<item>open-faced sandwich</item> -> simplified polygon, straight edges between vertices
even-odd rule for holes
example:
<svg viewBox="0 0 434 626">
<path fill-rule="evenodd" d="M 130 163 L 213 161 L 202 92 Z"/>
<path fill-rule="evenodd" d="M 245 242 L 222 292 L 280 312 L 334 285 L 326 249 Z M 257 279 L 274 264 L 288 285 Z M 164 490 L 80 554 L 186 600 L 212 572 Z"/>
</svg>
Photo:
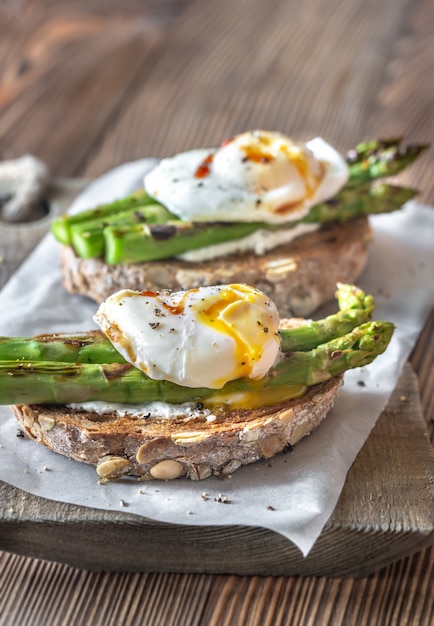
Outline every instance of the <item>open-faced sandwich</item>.
<svg viewBox="0 0 434 626">
<path fill-rule="evenodd" d="M 415 160 L 425 146 L 402 147 L 399 140 L 377 141 L 360 144 L 344 158 L 320 137 L 303 144 L 276 132 L 252 131 L 234 137 L 215 149 L 192 150 L 163 160 L 145 176 L 143 190 L 107 205 L 55 220 L 51 231 L 62 245 L 62 279 L 67 291 L 88 295 L 99 303 L 118 289 L 157 290 L 168 288 L 174 291 L 208 285 L 241 282 L 254 285 L 271 297 L 283 316 L 305 316 L 332 299 L 337 282 L 355 282 L 365 266 L 371 237 L 368 214 L 397 210 L 414 195 L 416 191 L 377 181 L 396 174 Z"/>
<path fill-rule="evenodd" d="M 100 329 L 84 334 L 39 335 L 33 338 L 0 338 L 0 404 L 9 404 L 28 435 L 58 453 L 95 465 L 102 481 L 126 475 L 160 479 L 187 477 L 193 479 L 230 474 L 241 466 L 275 455 L 313 431 L 328 413 L 339 390 L 345 370 L 368 364 L 386 349 L 393 332 L 393 324 L 372 320 L 373 298 L 352 285 L 339 285 L 337 293 L 339 311 L 319 321 L 280 319 L 275 304 L 259 290 L 241 283 L 206 287 L 180 292 L 118 291 L 101 304 L 94 318 Z"/>
</svg>

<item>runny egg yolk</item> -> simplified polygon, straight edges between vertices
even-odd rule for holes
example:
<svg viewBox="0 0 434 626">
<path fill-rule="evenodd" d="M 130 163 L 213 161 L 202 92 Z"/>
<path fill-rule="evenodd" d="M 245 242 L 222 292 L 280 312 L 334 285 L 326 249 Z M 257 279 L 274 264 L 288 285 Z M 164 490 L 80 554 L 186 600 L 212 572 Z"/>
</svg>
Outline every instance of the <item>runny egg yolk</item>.
<svg viewBox="0 0 434 626">
<path fill-rule="evenodd" d="M 276 360 L 280 352 L 279 327 L 279 317 L 275 305 L 261 291 L 244 285 L 234 284 L 194 289 L 184 292 L 139 292 L 124 290 L 110 296 L 100 307 L 95 317 L 97 323 L 119 352 L 131 363 L 156 380 L 167 380 L 183 386 L 219 389 L 229 381 L 244 377 L 257 380 L 265 376 Z"/>
<path fill-rule="evenodd" d="M 292 183 L 294 196 L 292 202 L 302 201 L 312 197 L 326 173 L 326 164 L 315 158 L 313 153 L 302 142 L 296 142 L 280 133 L 261 131 L 252 131 L 238 136 L 224 143 L 214 158 L 214 168 L 223 175 L 229 177 L 239 178 L 240 174 L 237 170 L 240 162 L 244 171 L 242 175 L 249 189 L 254 192 L 269 191 Z"/>
<path fill-rule="evenodd" d="M 230 286 L 221 290 L 217 298 L 212 297 L 201 304 L 197 310 L 197 319 L 198 323 L 209 327 L 214 331 L 224 336 L 231 337 L 235 347 L 235 359 L 236 367 L 233 368 L 232 379 L 244 377 L 255 379 L 263 377 L 267 372 L 269 368 L 264 368 L 262 360 L 269 362 L 267 351 L 275 352 L 274 348 L 279 348 L 280 344 L 277 336 L 278 328 L 275 317 L 259 303 L 259 292 L 238 284 L 236 291 Z M 227 380 L 213 381 L 216 387 L 222 387 Z M 271 341 L 267 336 L 271 334 Z M 193 304 L 192 310 L 196 310 Z"/>
</svg>

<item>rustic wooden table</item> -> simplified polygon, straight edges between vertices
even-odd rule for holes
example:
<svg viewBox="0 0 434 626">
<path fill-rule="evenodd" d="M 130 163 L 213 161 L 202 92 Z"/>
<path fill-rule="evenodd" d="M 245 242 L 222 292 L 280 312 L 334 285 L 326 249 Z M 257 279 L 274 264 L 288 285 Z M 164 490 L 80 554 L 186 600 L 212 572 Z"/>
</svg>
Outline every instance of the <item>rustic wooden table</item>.
<svg viewBox="0 0 434 626">
<path fill-rule="evenodd" d="M 73 0 L 0 0 L 0 160 L 32 153 L 48 164 L 54 177 L 93 178 L 117 164 L 145 156 L 163 156 L 192 147 L 218 144 L 224 137 L 252 127 L 274 128 L 298 137 L 325 136 L 343 152 L 362 139 L 405 134 L 410 143 L 432 141 L 434 134 L 434 4 L 428 0 L 345 1 L 335 0 L 233 0 L 229 2 L 190 0 L 116 0 L 77 2 Z M 0 625 L 72 625 L 201 624 L 232 626 L 236 624 L 367 625 L 427 626 L 433 623 L 433 549 L 426 548 L 362 578 L 240 576 L 216 574 L 96 572 L 7 552 L 0 552 Z M 4 284 L 47 231 L 51 215 L 35 221 L 13 225 L 0 222 L 0 287 Z M 432 313 L 410 360 L 419 382 L 421 407 L 432 436 L 434 369 L 434 317 Z M 431 148 L 415 166 L 400 176 L 401 182 L 421 189 L 420 201 L 433 204 L 434 153 Z M 381 422 L 356 461 L 355 472 L 375 458 L 375 438 L 383 435 Z"/>
</svg>

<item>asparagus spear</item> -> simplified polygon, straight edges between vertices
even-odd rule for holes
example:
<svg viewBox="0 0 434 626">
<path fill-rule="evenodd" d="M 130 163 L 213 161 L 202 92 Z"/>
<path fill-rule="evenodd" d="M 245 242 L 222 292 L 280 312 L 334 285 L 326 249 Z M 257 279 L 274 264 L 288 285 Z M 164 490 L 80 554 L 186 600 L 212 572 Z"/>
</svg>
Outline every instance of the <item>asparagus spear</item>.
<svg viewBox="0 0 434 626">
<path fill-rule="evenodd" d="M 99 330 L 86 333 L 67 334 L 63 333 L 40 335 L 31 338 L 19 337 L 0 337 L 0 361 L 43 361 L 77 363 L 93 363 L 106 364 L 126 362 L 109 341 Z M 281 328 L 280 335 L 282 351 L 306 351 L 351 331 L 357 326 L 370 320 L 374 305 L 374 298 L 353 285 L 339 284 L 336 294 L 339 307 L 338 311 L 322 320 L 315 321 L 311 320 L 299 327 Z"/>
<path fill-rule="evenodd" d="M 231 402 L 231 395 L 246 392 L 253 395 L 260 402 L 277 391 L 280 400 L 284 400 L 286 389 L 290 397 L 301 394 L 305 387 L 314 385 L 353 368 L 367 365 L 386 349 L 394 330 L 393 323 L 376 321 L 360 325 L 345 335 L 305 352 L 289 352 L 265 377 L 258 381 L 240 379 L 229 382 L 220 391 L 204 388 L 194 389 L 180 386 L 170 382 L 152 380 L 133 366 L 123 363 L 100 364 L 58 363 L 43 361 L 0 361 L 0 404 L 64 404 L 97 400 L 135 404 L 159 401 L 180 404 L 187 402 L 201 402 L 210 406 Z"/>
<path fill-rule="evenodd" d="M 355 149 L 348 152 L 346 157 L 350 172 L 349 180 L 346 185 L 347 188 L 358 187 L 366 182 L 383 177 L 387 177 L 396 175 L 415 161 L 420 154 L 429 147 L 428 144 L 401 146 L 401 138 L 396 139 L 382 140 L 376 140 L 358 144 Z"/>
<path fill-rule="evenodd" d="M 300 220 L 303 223 L 322 223 L 330 221 L 335 221 L 342 222 L 358 216 L 392 212 L 401 209 L 403 205 L 417 195 L 417 191 L 413 189 L 396 186 L 385 183 L 379 183 L 362 191 L 356 190 L 350 190 L 345 188 L 333 198 L 314 206 L 306 216 Z"/>
<path fill-rule="evenodd" d="M 80 224 L 89 220 L 106 217 L 121 211 L 144 206 L 148 204 L 155 204 L 155 200 L 148 195 L 147 192 L 142 189 L 128 196 L 110 203 L 106 204 L 72 215 L 64 215 L 54 220 L 51 226 L 51 230 L 56 239 L 61 243 L 67 245 L 71 244 L 70 230 L 73 225 Z"/>
<path fill-rule="evenodd" d="M 362 290 L 352 285 L 340 284 L 336 293 L 339 306 L 339 311 L 319 321 L 308 320 L 300 326 L 288 329 L 281 329 L 280 333 L 281 341 L 281 348 L 283 352 L 298 351 L 307 351 L 350 332 L 356 327 L 369 321 L 375 306 L 374 298 L 370 295 L 365 294 Z"/>
<path fill-rule="evenodd" d="M 150 204 L 145 206 L 119 212 L 94 219 L 71 225 L 69 230 L 71 243 L 78 255 L 82 258 L 89 258 L 99 256 L 104 256 L 104 236 L 103 231 L 108 226 L 115 226 L 120 223 L 124 227 L 130 227 L 137 224 L 145 223 L 150 224 L 161 223 L 174 218 L 161 204 Z"/>
<path fill-rule="evenodd" d="M 207 246 L 241 239 L 256 231 L 262 225 L 258 223 L 188 222 L 176 220 L 161 224 L 141 225 L 130 227 L 108 227 L 104 229 L 105 251 L 105 261 L 110 264 L 151 261 L 168 258 Z"/>
<path fill-rule="evenodd" d="M 310 213 L 301 219 L 279 226 L 262 222 L 224 223 L 169 221 L 163 224 L 147 224 L 128 227 L 116 226 L 104 228 L 105 248 L 105 260 L 109 264 L 152 261 L 171 257 L 193 250 L 220 243 L 238 240 L 260 229 L 272 231 L 293 228 L 298 224 L 321 223 L 329 221 L 344 221 L 355 216 L 398 210 L 403 204 L 416 195 L 414 190 L 382 184 L 370 188 L 363 194 L 356 190 L 343 190 L 333 199 L 312 207 Z"/>
<path fill-rule="evenodd" d="M 0 337 L 0 361 L 16 360 L 21 361 L 43 361 L 71 363 L 124 363 L 125 359 L 121 356 L 106 337 L 99 331 L 91 331 L 87 333 L 66 334 L 62 333 L 40 335 L 31 338 L 21 337 Z"/>
</svg>

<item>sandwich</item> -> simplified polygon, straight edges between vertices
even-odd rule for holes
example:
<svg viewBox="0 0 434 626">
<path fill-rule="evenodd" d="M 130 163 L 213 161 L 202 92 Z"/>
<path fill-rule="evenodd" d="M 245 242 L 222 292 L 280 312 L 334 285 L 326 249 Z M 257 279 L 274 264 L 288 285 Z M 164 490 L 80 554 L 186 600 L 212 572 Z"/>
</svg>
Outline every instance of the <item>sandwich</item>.
<svg viewBox="0 0 434 626">
<path fill-rule="evenodd" d="M 327 415 L 341 387 L 345 371 L 369 364 L 386 349 L 394 330 L 393 323 L 372 320 L 374 299 L 355 286 L 342 284 L 337 288 L 338 311 L 318 321 L 280 318 L 276 304 L 260 290 L 244 284 L 227 284 L 177 292 L 120 290 L 101 303 L 94 318 L 99 329 L 84 333 L 0 338 L 0 404 L 8 404 L 27 435 L 55 452 L 95 466 L 101 482 L 127 476 L 166 480 L 183 477 L 195 480 L 231 474 L 240 467 L 283 452 L 312 432 Z"/>
<path fill-rule="evenodd" d="M 62 281 L 67 291 L 88 296 L 99 303 L 116 291 L 126 288 L 142 291 L 168 289 L 175 291 L 216 284 L 245 283 L 257 286 L 276 304 L 283 317 L 307 316 L 333 298 L 337 282 L 355 283 L 365 267 L 372 235 L 367 215 L 398 210 L 417 193 L 413 190 L 391 184 L 383 179 L 397 174 L 413 162 L 426 146 L 402 146 L 400 140 L 374 141 L 361 144 L 344 157 L 320 137 L 304 143 L 294 141 L 279 132 L 251 131 L 233 137 L 216 149 L 191 150 L 163 160 L 144 177 L 144 187 L 127 197 L 72 215 L 61 216 L 52 223 L 52 233 L 61 244 Z"/>
</svg>

